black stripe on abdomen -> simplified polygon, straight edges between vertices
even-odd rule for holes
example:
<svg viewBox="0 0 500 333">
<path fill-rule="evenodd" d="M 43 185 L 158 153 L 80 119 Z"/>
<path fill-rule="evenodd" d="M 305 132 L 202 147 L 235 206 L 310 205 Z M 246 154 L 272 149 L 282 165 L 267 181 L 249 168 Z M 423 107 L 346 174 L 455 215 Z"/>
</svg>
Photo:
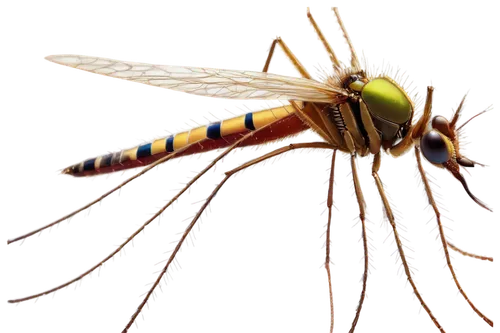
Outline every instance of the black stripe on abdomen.
<svg viewBox="0 0 500 333">
<path fill-rule="evenodd" d="M 247 128 L 249 130 L 255 130 L 255 127 L 253 121 L 253 113 L 247 113 L 245 116 L 245 128 Z"/>
<path fill-rule="evenodd" d="M 84 161 L 83 166 L 83 171 L 90 171 L 95 170 L 95 162 L 96 158 L 92 158 L 94 159 L 91 159 Z"/>
<path fill-rule="evenodd" d="M 174 150 L 173 146 L 174 136 L 171 136 L 167 138 L 166 143 L 166 152 L 173 152 Z"/>
<path fill-rule="evenodd" d="M 137 152 L 136 154 L 137 158 L 141 158 L 151 156 L 151 148 L 152 144 L 150 143 L 146 144 L 145 144 L 138 147 Z"/>
<path fill-rule="evenodd" d="M 221 138 L 221 123 L 219 122 L 217 123 L 215 123 L 208 125 L 207 130 L 207 138 L 213 139 L 217 139 Z"/>
<path fill-rule="evenodd" d="M 107 155 L 106 155 L 102 157 L 101 161 L 99 166 L 100 168 L 107 167 L 111 166 L 112 162 L 113 155 L 112 153 Z"/>
</svg>

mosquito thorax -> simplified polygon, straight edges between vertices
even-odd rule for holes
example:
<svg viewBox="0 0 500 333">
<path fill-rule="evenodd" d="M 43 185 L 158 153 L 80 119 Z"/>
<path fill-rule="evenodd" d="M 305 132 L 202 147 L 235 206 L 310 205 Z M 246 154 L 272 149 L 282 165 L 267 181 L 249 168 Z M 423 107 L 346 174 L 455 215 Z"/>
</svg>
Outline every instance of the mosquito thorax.
<svg viewBox="0 0 500 333">
<path fill-rule="evenodd" d="M 364 101 L 372 115 L 383 120 L 400 126 L 406 123 L 410 118 L 413 111 L 412 104 L 402 89 L 397 85 L 385 77 L 382 77 L 372 80 L 364 86 L 361 95 L 363 101 Z"/>
<path fill-rule="evenodd" d="M 353 96 L 352 100 L 363 104 L 369 112 L 375 127 L 381 133 L 381 137 L 384 142 L 389 144 L 389 148 L 397 137 L 401 137 L 401 133 L 405 134 L 408 126 L 413 114 L 413 104 L 402 87 L 388 77 L 378 77 L 370 80 L 362 73 L 356 73 L 348 76 L 342 80 L 345 89 L 351 92 Z"/>
</svg>

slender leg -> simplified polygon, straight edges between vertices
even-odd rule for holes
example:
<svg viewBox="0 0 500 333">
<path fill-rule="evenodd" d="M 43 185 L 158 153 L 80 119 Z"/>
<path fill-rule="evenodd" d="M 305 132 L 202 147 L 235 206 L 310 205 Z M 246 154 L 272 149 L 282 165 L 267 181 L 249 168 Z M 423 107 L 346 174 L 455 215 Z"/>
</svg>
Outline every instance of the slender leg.
<svg viewBox="0 0 500 333">
<path fill-rule="evenodd" d="M 359 215 L 362 227 L 362 236 L 364 252 L 364 267 L 362 287 L 360 298 L 355 316 L 349 333 L 353 333 L 358 322 L 362 307 L 365 298 L 366 292 L 366 286 L 368 274 L 368 249 L 366 232 L 365 217 L 365 203 L 357 173 L 356 162 L 356 156 L 353 151 L 351 154 L 351 166 L 355 192 L 357 200 L 360 213 Z"/>
<path fill-rule="evenodd" d="M 114 257 L 120 250 L 128 244 L 146 228 L 150 225 L 179 198 L 199 179 L 204 175 L 218 162 L 227 154 L 231 152 L 240 143 L 238 141 L 219 155 L 193 178 L 163 206 L 152 216 L 145 221 L 132 233 L 112 251 L 89 268 L 78 274 L 66 281 L 50 288 L 44 290 L 24 297 L 10 298 L 6 301 L 10 304 L 28 302 L 44 296 L 48 296 L 77 282 L 83 279 L 104 264 L 110 259 Z"/>
<path fill-rule="evenodd" d="M 167 263 L 164 267 L 140 304 L 123 330 L 122 333 L 126 333 L 139 315 L 149 299 L 152 295 L 156 287 L 158 286 L 169 267 L 175 258 L 175 256 L 180 249 L 183 243 L 201 215 L 201 214 L 208 205 L 212 199 L 228 179 L 229 177 L 226 176 L 221 183 L 219 183 L 198 212 L 181 237 Z"/>
<path fill-rule="evenodd" d="M 489 325 L 493 327 L 493 321 L 487 317 L 478 309 L 474 305 L 460 285 L 450 259 L 448 248 L 448 244 L 445 236 L 444 231 L 440 217 L 440 213 L 433 197 L 431 189 L 424 170 L 421 161 L 420 152 L 420 148 L 417 146 L 415 146 L 415 153 L 418 165 L 419 172 L 421 176 L 427 196 L 432 207 L 435 213 L 439 230 L 440 237 L 445 255 L 447 265 L 452 275 L 454 281 L 459 291 L 467 302 L 468 302 L 471 308 Z"/>
<path fill-rule="evenodd" d="M 355 51 L 351 41 L 347 32 L 344 25 L 339 13 L 338 8 L 334 7 L 333 10 L 337 19 L 339 25 L 343 33 L 345 39 L 349 46 L 349 47 L 351 54 L 351 66 L 358 71 L 360 71 L 361 67 Z"/>
<path fill-rule="evenodd" d="M 333 64 L 336 69 L 340 69 L 340 63 L 333 50 L 324 36 L 322 32 L 310 12 L 309 8 L 307 8 L 307 15 L 309 19 L 311 24 L 315 30 L 319 38 L 323 44 L 327 52 L 328 53 Z"/>
<path fill-rule="evenodd" d="M 455 244 L 448 242 L 448 246 L 449 246 L 451 253 L 452 251 L 455 255 L 459 255 L 465 258 L 481 262 L 487 264 L 492 264 L 496 262 L 497 260 L 498 259 L 491 254 L 481 254 L 476 252 L 472 252 Z"/>
<path fill-rule="evenodd" d="M 425 314 L 429 319 L 436 330 L 442 333 L 448 332 L 441 322 L 432 311 L 414 278 L 414 274 L 411 269 L 410 265 L 408 261 L 405 248 L 402 241 L 399 229 L 396 224 L 396 220 L 392 211 L 390 203 L 379 175 L 380 165 L 380 152 L 375 157 L 373 162 L 374 168 L 373 166 L 371 174 L 375 182 L 375 186 L 382 202 L 392 232 L 392 236 L 397 247 L 401 264 L 403 268 L 406 279 L 410 285 L 411 289 L 414 293 L 418 301 L 422 306 Z"/>
<path fill-rule="evenodd" d="M 268 72 L 268 69 L 273 56 L 276 45 L 279 44 L 284 52 L 286 56 L 287 56 L 294 66 L 304 78 L 312 79 L 311 75 L 309 74 L 305 68 L 291 51 L 281 38 L 277 37 L 272 43 L 265 65 L 262 71 L 264 72 Z"/>
<path fill-rule="evenodd" d="M 294 101 L 289 101 L 295 108 L 299 117 L 323 138 L 328 142 L 337 145 L 341 145 L 340 135 L 337 129 L 332 127 L 333 125 L 324 113 L 312 103 L 309 103 L 313 106 L 308 111 L 314 113 L 320 118 L 316 120 L 311 118 L 307 111 Z M 273 41 L 264 67 L 262 72 L 267 72 L 274 53 L 275 48 L 278 43 L 281 46 L 286 55 L 302 76 L 302 77 L 311 79 L 311 77 L 304 67 L 295 56 L 281 38 L 278 37 Z"/>
<path fill-rule="evenodd" d="M 270 63 L 274 54 L 275 47 L 278 39 L 282 39 L 279 37 L 274 40 L 273 41 L 270 48 L 264 67 L 261 71 L 267 73 L 269 68 Z"/>
<path fill-rule="evenodd" d="M 332 213 L 333 199 L 334 172 L 335 166 L 335 162 L 336 154 L 337 150 L 333 150 L 332 159 L 330 173 L 328 193 L 327 203 L 328 211 L 328 221 L 326 235 L 326 247 L 325 264 L 325 268 L 327 272 L 328 280 L 329 291 L 330 305 L 330 314 L 331 318 L 330 325 L 330 333 L 334 332 L 333 331 L 334 323 L 334 313 L 333 296 L 331 279 L 330 264 L 330 233 Z"/>
<path fill-rule="evenodd" d="M 341 145 L 342 143 L 338 131 L 327 117 L 315 104 L 311 103 L 312 107 L 308 111 L 316 114 L 320 118 L 315 121 L 303 108 L 294 101 L 290 101 L 296 110 L 301 119 L 307 124 L 323 138 L 327 141 L 335 145 Z M 279 44 L 289 59 L 302 76 L 302 77 L 312 79 L 310 75 L 284 42 L 281 38 L 278 37 L 273 41 L 264 67 L 262 72 L 267 72 L 275 50 L 276 45 Z"/>
<path fill-rule="evenodd" d="M 431 118 L 432 112 L 433 90 L 435 89 L 431 86 L 428 86 L 427 89 L 426 99 L 423 114 L 413 127 L 411 134 L 412 139 L 418 139 L 422 137 Z"/>
<path fill-rule="evenodd" d="M 59 291 L 80 281 L 103 265 L 120 251 L 124 247 L 128 244 L 146 228 L 150 225 L 179 198 L 200 178 L 208 172 L 213 166 L 234 149 L 237 144 L 235 144 L 219 155 L 194 177 L 189 182 L 152 216 L 145 221 L 132 233 L 111 252 L 104 257 L 89 268 L 78 274 L 66 281 L 55 286 L 33 294 L 22 297 L 12 298 L 7 299 L 7 303 L 11 304 L 28 302 L 43 297 L 51 295 Z M 231 177 L 236 173 L 244 169 L 268 159 L 282 154 L 288 151 L 292 150 L 309 148 L 324 149 L 335 149 L 335 147 L 322 142 L 305 142 L 303 143 L 293 143 L 285 147 L 278 148 L 273 151 L 261 156 L 230 170 L 226 174 L 226 180 L 221 182 L 220 186 L 213 191 L 211 195 L 215 194 L 225 181 Z M 191 224 L 186 228 L 185 237 L 182 239 L 181 244 L 185 239 L 196 222 L 193 218 L 195 222 Z M 210 201 L 212 197 L 208 197 L 207 202 Z M 203 212 L 204 208 L 200 208 L 200 212 Z M 195 215 L 196 220 L 200 215 Z M 142 310 L 145 304 L 138 310 Z M 180 249 L 176 247 L 174 251 Z"/>
<path fill-rule="evenodd" d="M 304 122 L 320 134 L 322 138 L 329 141 L 332 144 L 340 146 L 342 145 L 342 139 L 338 130 L 328 118 L 326 115 L 316 104 L 312 103 L 307 110 L 303 108 L 295 101 L 288 101 L 293 105 Z M 287 43 L 286 44 L 281 36 L 277 36 L 271 43 L 266 58 L 262 67 L 262 72 L 268 72 L 278 45 L 283 54 L 283 55 L 297 73 L 299 76 L 314 80 L 310 72 L 309 71 L 295 54 Z M 315 113 L 319 117 L 319 121 L 313 121 L 308 113 L 309 112 Z"/>
<path fill-rule="evenodd" d="M 185 240 L 203 212 L 218 192 L 230 177 L 236 173 L 244 169 L 270 158 L 294 149 L 305 148 L 311 148 L 334 149 L 335 147 L 322 142 L 316 142 L 318 143 L 313 143 L 291 144 L 248 162 L 239 167 L 227 172 L 225 177 L 216 187 L 206 200 L 193 219 L 187 227 L 169 258 L 167 262 L 143 300 L 121 333 L 126 333 L 142 310 L 167 271 L 171 264 L 174 260 L 184 241 Z"/>
<path fill-rule="evenodd" d="M 233 169 L 225 173 L 227 175 L 232 175 L 242 170 L 251 166 L 259 163 L 265 160 L 283 153 L 296 149 L 312 148 L 319 149 L 330 149 L 334 150 L 338 148 L 337 147 L 324 142 L 313 142 L 309 143 L 304 143 L 290 144 L 284 147 L 275 150 L 260 157 L 256 158 Z"/>
</svg>

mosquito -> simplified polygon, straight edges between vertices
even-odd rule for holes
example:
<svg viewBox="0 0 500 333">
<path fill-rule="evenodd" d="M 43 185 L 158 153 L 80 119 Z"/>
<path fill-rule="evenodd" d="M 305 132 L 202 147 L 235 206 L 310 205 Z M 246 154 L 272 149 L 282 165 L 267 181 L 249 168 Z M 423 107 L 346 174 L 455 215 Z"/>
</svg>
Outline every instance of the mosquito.
<svg viewBox="0 0 500 333">
<path fill-rule="evenodd" d="M 225 173 L 225 177 L 213 190 L 188 226 L 152 285 L 122 331 L 128 331 L 164 278 L 180 250 L 206 208 L 231 177 L 243 170 L 290 151 L 305 149 L 320 149 L 332 152 L 327 202 L 328 213 L 326 239 L 325 268 L 328 279 L 330 307 L 330 333 L 334 327 L 334 308 L 330 267 L 330 228 L 332 219 L 333 193 L 336 157 L 338 152 L 349 155 L 353 183 L 359 211 L 364 257 L 364 268 L 361 293 L 350 331 L 354 331 L 361 315 L 367 288 L 369 250 L 366 228 L 365 202 L 356 167 L 357 157 L 373 157 L 372 174 L 388 219 L 407 280 L 425 312 L 441 333 L 445 331 L 415 284 L 395 218 L 379 174 L 382 152 L 397 158 L 413 149 L 427 198 L 434 212 L 448 268 L 459 293 L 477 315 L 492 327 L 494 322 L 475 306 L 460 284 L 450 258 L 449 251 L 453 250 L 476 259 L 492 261 L 492 258 L 469 253 L 448 242 L 441 220 L 441 216 L 422 163 L 422 156 L 436 167 L 446 169 L 463 187 L 465 194 L 483 209 L 491 209 L 471 192 L 461 170 L 481 164 L 463 155 L 460 149 L 460 134 L 466 124 L 484 111 L 461 123 L 459 119 L 464 108 L 465 96 L 451 117 L 432 116 L 433 87 L 428 87 L 422 116 L 416 117 L 414 100 L 397 80 L 383 74 L 373 74 L 361 64 L 337 9 L 332 9 L 350 52 L 349 66 L 342 63 L 324 36 L 308 9 L 307 16 L 331 61 L 332 69 L 321 82 L 313 78 L 281 38 L 276 38 L 272 44 L 262 72 L 155 65 L 79 55 L 51 55 L 46 60 L 63 65 L 99 74 L 197 95 L 231 99 L 285 101 L 286 105 L 248 113 L 219 122 L 212 123 L 128 149 L 85 160 L 64 169 L 62 173 L 78 177 L 88 177 L 143 166 L 143 170 L 89 203 L 53 222 L 21 236 L 8 240 L 9 245 L 37 234 L 86 210 L 160 164 L 174 158 L 216 150 L 223 151 L 167 203 L 112 252 L 95 265 L 70 281 L 45 291 L 8 301 L 16 303 L 39 298 L 76 283 L 100 267 L 119 252 L 178 199 L 201 177 L 232 151 L 241 147 L 259 145 L 288 137 L 309 129 L 319 135 L 323 141 L 290 144 L 251 160 Z M 300 74 L 299 78 L 268 73 L 276 47 L 280 48 Z"/>
</svg>

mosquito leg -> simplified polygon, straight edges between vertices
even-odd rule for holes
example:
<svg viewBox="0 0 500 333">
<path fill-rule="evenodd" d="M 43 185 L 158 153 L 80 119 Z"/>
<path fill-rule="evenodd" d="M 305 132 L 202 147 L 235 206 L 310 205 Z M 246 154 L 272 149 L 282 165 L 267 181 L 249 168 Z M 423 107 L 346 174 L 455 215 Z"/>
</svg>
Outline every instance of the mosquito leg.
<svg viewBox="0 0 500 333">
<path fill-rule="evenodd" d="M 448 242 L 448 246 L 450 247 L 450 251 L 454 253 L 455 255 L 459 255 L 465 258 L 475 260 L 483 263 L 492 264 L 496 262 L 497 258 L 492 255 L 482 254 L 474 252 L 472 252 L 469 250 L 463 248 L 455 244 Z"/>
<path fill-rule="evenodd" d="M 267 74 L 270 64 L 270 63 L 274 54 L 274 52 L 277 42 L 278 39 L 282 39 L 279 37 L 275 38 L 272 43 L 263 69 L 262 72 L 266 72 Z"/>
<path fill-rule="evenodd" d="M 322 142 L 311 143 L 292 144 L 273 151 L 250 161 L 230 171 L 226 172 L 224 178 L 216 187 L 208 197 L 193 219 L 187 227 L 176 245 L 167 262 L 143 300 L 140 304 L 123 330 L 122 333 L 126 333 L 141 312 L 144 307 L 156 288 L 160 283 L 163 277 L 166 273 L 172 262 L 173 262 L 183 243 L 188 236 L 190 232 L 196 224 L 199 218 L 209 204 L 230 177 L 236 173 L 244 169 L 261 162 L 267 159 L 295 149 L 304 148 L 336 149 L 332 146 Z"/>
<path fill-rule="evenodd" d="M 302 143 L 290 144 L 284 147 L 275 150 L 271 152 L 261 156 L 241 165 L 241 166 L 235 168 L 230 171 L 226 172 L 226 176 L 228 174 L 232 175 L 242 170 L 251 166 L 259 163 L 265 160 L 283 153 L 296 149 L 312 148 L 317 149 L 330 149 L 334 150 L 338 148 L 337 147 L 324 142 L 313 142 L 309 143 Z"/>
<path fill-rule="evenodd" d="M 140 304 L 123 330 L 122 333 L 126 333 L 131 326 L 135 321 L 138 316 L 158 285 L 170 266 L 181 247 L 183 243 L 201 215 L 201 214 L 205 209 L 213 198 L 228 179 L 230 177 L 226 176 L 221 183 L 220 182 L 207 199 L 206 201 L 188 226 L 178 242 L 173 252 L 169 258 L 166 265 L 164 267 L 141 303 Z"/>
<path fill-rule="evenodd" d="M 262 71 L 264 72 L 268 72 L 269 66 L 273 56 L 277 43 L 281 46 L 284 52 L 291 62 L 301 75 L 302 77 L 311 79 L 310 75 L 305 68 L 295 56 L 284 42 L 279 36 L 272 43 L 265 65 Z M 295 108 L 300 118 L 322 137 L 328 142 L 332 142 L 329 134 L 327 128 L 318 124 L 302 109 L 301 105 L 294 101 L 289 101 Z M 325 123 L 324 114 L 319 114 L 321 119 L 321 123 Z M 318 113 L 318 110 L 314 110 L 313 112 Z"/>
<path fill-rule="evenodd" d="M 279 44 L 282 49 L 291 62 L 301 75 L 301 76 L 305 78 L 312 79 L 312 77 L 305 68 L 291 51 L 281 38 L 277 36 L 277 38 L 273 40 L 267 59 L 264 67 L 262 72 L 268 72 L 269 65 L 273 56 L 276 45 Z"/>
<path fill-rule="evenodd" d="M 427 89 L 426 99 L 423 114 L 415 124 L 412 129 L 411 133 L 411 137 L 415 140 L 416 139 L 420 139 L 423 135 L 426 130 L 427 126 L 431 119 L 432 114 L 432 110 L 433 92 L 434 88 L 432 86 L 428 86 Z"/>
<path fill-rule="evenodd" d="M 368 241 L 368 222 L 366 219 L 366 205 L 365 198 L 361 184 L 358 165 L 357 154 L 353 154 L 351 157 L 351 164 L 352 176 L 354 183 L 354 192 L 355 192 L 359 208 L 359 216 L 361 220 L 361 240 L 363 248 L 363 280 L 361 283 L 361 291 L 358 297 L 358 304 L 354 316 L 349 325 L 349 333 L 356 332 L 367 301 L 369 280 L 370 279 L 369 274 Z"/>
<path fill-rule="evenodd" d="M 328 280 L 329 291 L 330 307 L 330 314 L 331 318 L 330 325 L 330 333 L 334 332 L 333 331 L 334 323 L 334 313 L 333 296 L 331 279 L 330 264 L 330 233 L 332 213 L 333 199 L 334 172 L 335 166 L 335 162 L 336 154 L 337 150 L 333 150 L 332 159 L 330 173 L 328 193 L 327 203 L 328 211 L 328 221 L 326 235 L 326 247 L 325 264 L 325 268 L 327 272 Z"/>
<path fill-rule="evenodd" d="M 356 332 L 364 310 L 366 303 L 368 291 L 370 266 L 368 254 L 368 223 L 366 219 L 367 214 L 365 196 L 361 185 L 358 162 L 358 157 L 354 149 L 354 142 L 351 135 L 348 131 L 344 131 L 344 135 L 347 147 L 348 147 L 351 153 L 351 167 L 354 191 L 359 209 L 359 217 L 361 221 L 361 243 L 363 247 L 363 263 L 362 267 L 363 275 L 363 279 L 361 282 L 361 292 L 358 296 L 358 303 L 356 306 L 356 311 L 348 327 L 348 332 L 351 333 Z"/>
<path fill-rule="evenodd" d="M 415 295 L 436 326 L 441 332 L 445 332 L 423 299 L 418 290 L 413 280 L 406 257 L 404 253 L 403 246 L 398 233 L 396 225 L 394 216 L 391 209 L 389 202 L 385 194 L 382 183 L 378 174 L 378 171 L 380 167 L 380 154 L 376 154 L 374 160 L 372 171 L 372 176 L 373 176 L 385 209 L 387 217 L 390 223 L 393 230 L 394 235 L 398 250 L 408 281 L 412 287 Z"/>
<path fill-rule="evenodd" d="M 348 34 L 341 18 L 339 13 L 338 8 L 334 7 L 333 10 L 337 19 L 339 25 L 343 33 L 345 39 L 349 46 L 349 47 L 351 54 L 351 66 L 358 71 L 362 70 L 361 69 L 356 53 Z"/>
<path fill-rule="evenodd" d="M 307 15 L 310 21 L 310 22 L 329 55 L 331 60 L 333 64 L 336 69 L 340 69 L 340 63 L 333 50 L 324 36 L 322 32 L 310 12 L 309 8 L 307 8 Z"/>
<path fill-rule="evenodd" d="M 448 267 L 455 283 L 459 291 L 470 306 L 487 324 L 493 327 L 493 321 L 487 317 L 478 309 L 474 305 L 460 285 L 450 259 L 448 248 L 448 244 L 445 236 L 444 231 L 440 217 L 440 213 L 433 197 L 431 189 L 421 162 L 420 152 L 420 148 L 417 146 L 415 146 L 415 154 L 417 161 L 419 173 L 420 173 L 429 202 L 434 210 L 439 230 L 440 237 L 445 255 Z"/>
<path fill-rule="evenodd" d="M 328 142 L 329 142 L 335 145 L 341 145 L 340 135 L 337 130 L 324 112 L 317 107 L 314 103 L 309 103 L 313 106 L 309 110 L 309 112 L 315 113 L 320 117 L 315 121 L 294 101 L 289 101 L 296 109 L 300 118 Z M 262 71 L 267 72 L 277 44 L 279 44 L 289 59 L 295 67 L 304 78 L 312 79 L 312 78 L 305 68 L 295 56 L 281 38 L 279 37 L 273 41 L 264 67 Z"/>
</svg>

